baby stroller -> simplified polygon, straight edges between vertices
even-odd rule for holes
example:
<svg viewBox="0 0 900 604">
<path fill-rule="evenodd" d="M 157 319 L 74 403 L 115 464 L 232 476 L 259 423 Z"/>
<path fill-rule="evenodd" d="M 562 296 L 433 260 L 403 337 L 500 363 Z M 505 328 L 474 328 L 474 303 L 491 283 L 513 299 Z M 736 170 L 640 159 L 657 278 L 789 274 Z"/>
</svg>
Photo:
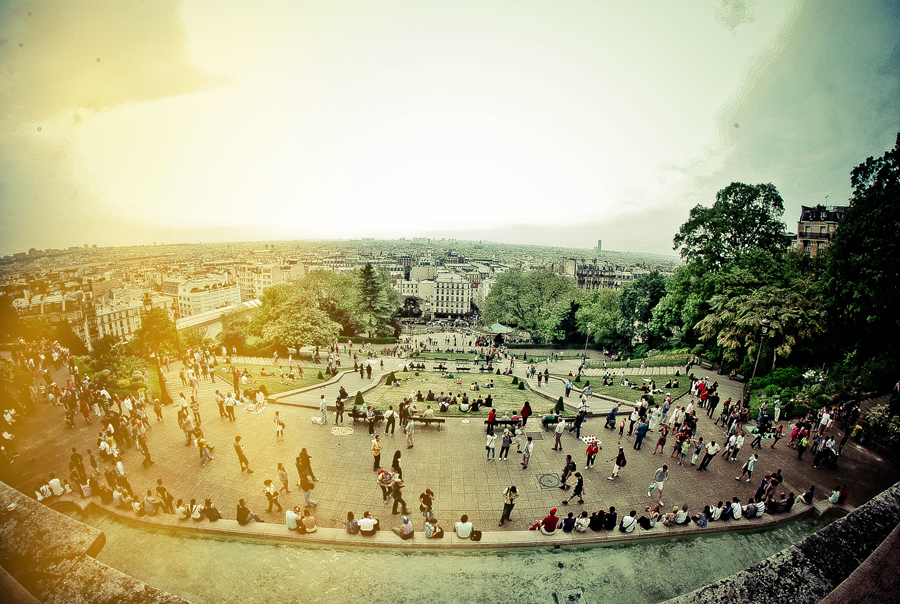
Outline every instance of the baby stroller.
<svg viewBox="0 0 900 604">
<path fill-rule="evenodd" d="M 605 425 L 605 429 L 615 429 L 616 425 L 616 412 L 611 412 L 607 417 Z"/>
</svg>

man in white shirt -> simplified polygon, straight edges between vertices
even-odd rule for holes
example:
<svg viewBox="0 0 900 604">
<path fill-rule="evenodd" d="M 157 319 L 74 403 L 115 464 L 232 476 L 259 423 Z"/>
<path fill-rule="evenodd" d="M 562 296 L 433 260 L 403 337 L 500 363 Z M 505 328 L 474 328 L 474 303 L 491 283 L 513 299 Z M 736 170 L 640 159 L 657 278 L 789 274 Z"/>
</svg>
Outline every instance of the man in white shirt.
<svg viewBox="0 0 900 604">
<path fill-rule="evenodd" d="M 360 534 L 367 536 L 371 536 L 375 534 L 379 524 L 378 520 L 371 517 L 370 512 L 366 511 L 363 518 L 359 520 Z"/>
<path fill-rule="evenodd" d="M 740 504 L 740 500 L 735 496 L 732 501 L 731 507 L 732 511 L 732 519 L 739 520 L 742 516 L 742 508 Z"/>
<path fill-rule="evenodd" d="M 469 522 L 467 515 L 463 514 L 460 521 L 455 523 L 455 530 L 459 538 L 464 539 L 469 539 L 471 535 L 473 528 L 473 523 Z"/>
<path fill-rule="evenodd" d="M 564 419 L 560 416 L 554 433 L 555 441 L 554 446 L 551 450 L 558 451 L 562 451 L 561 442 L 561 437 L 566 427 L 566 423 Z"/>
<path fill-rule="evenodd" d="M 63 494 L 64 490 L 60 481 L 57 477 L 56 479 L 55 477 L 51 472 L 50 477 L 48 484 L 54 496 L 59 496 Z"/>
<path fill-rule="evenodd" d="M 712 441 L 706 445 L 706 452 L 704 457 L 696 471 L 708 471 L 708 466 L 712 459 L 722 448 L 714 441 Z"/>
</svg>

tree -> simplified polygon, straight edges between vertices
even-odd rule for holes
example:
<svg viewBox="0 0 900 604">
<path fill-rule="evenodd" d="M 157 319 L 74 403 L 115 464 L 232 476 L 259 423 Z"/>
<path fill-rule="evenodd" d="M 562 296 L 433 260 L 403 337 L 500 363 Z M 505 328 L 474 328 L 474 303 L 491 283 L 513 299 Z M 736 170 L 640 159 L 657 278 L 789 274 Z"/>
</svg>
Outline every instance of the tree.
<svg viewBox="0 0 900 604">
<path fill-rule="evenodd" d="M 0 358 L 0 399 L 6 404 L 13 404 L 19 412 L 29 412 L 33 410 L 33 403 L 30 388 L 33 384 L 32 375 L 27 371 L 17 366 L 13 362 L 6 359 Z"/>
<path fill-rule="evenodd" d="M 657 270 L 649 274 L 644 275 L 623 287 L 620 299 L 619 319 L 617 325 L 616 331 L 623 340 L 626 346 L 647 342 L 650 334 L 649 325 L 652 318 L 652 311 L 666 293 L 665 278 Z"/>
<path fill-rule="evenodd" d="M 411 296 L 404 299 L 403 304 L 399 310 L 399 316 L 403 318 L 415 319 L 419 318 L 423 315 L 420 305 L 420 299 L 414 296 Z"/>
<path fill-rule="evenodd" d="M 712 312 L 696 324 L 705 340 L 715 340 L 723 349 L 726 361 L 740 361 L 745 353 L 747 358 L 754 358 L 761 341 L 761 326 L 764 319 L 769 318 L 770 326 L 764 342 L 773 349 L 773 367 L 775 356 L 785 358 L 789 357 L 799 341 L 814 337 L 824 328 L 825 315 L 818 306 L 817 299 L 809 293 L 811 285 L 808 281 L 805 285 L 799 283 L 793 288 L 763 287 L 749 294 L 728 298 L 719 295 L 711 301 Z"/>
<path fill-rule="evenodd" d="M 824 290 L 830 317 L 830 333 L 839 345 L 838 354 L 858 349 L 861 362 L 888 349 L 895 360 L 900 361 L 897 342 L 900 337 L 900 266 L 897 261 L 900 255 L 900 140 L 899 133 L 894 148 L 879 158 L 870 157 L 852 171 L 851 180 L 853 193 L 848 210 L 840 221 L 833 240 L 828 249 L 827 269 L 824 276 Z"/>
<path fill-rule="evenodd" d="M 566 277 L 546 270 L 537 270 L 525 272 L 518 269 L 513 269 L 503 273 L 498 277 L 484 303 L 484 324 L 499 322 L 517 326 L 529 331 L 538 339 L 546 342 L 559 339 L 563 335 L 559 327 L 560 323 L 569 313 L 572 301 L 580 298 L 580 292 L 572 281 Z"/>
<path fill-rule="evenodd" d="M 298 348 L 305 346 L 329 346 L 340 333 L 341 325 L 332 321 L 325 312 L 318 308 L 315 300 L 306 291 L 295 290 L 288 299 L 271 310 L 272 320 L 263 327 L 263 337 L 269 344 Z"/>
<path fill-rule="evenodd" d="M 43 317 L 26 317 L 18 319 L 17 326 L 18 337 L 25 339 L 27 341 L 33 340 L 52 339 L 55 331 L 53 325 Z"/>
<path fill-rule="evenodd" d="M 19 319 L 16 311 L 12 304 L 12 297 L 7 295 L 0 295 L 0 341 L 7 342 L 13 341 L 17 337 L 18 331 L 18 325 Z"/>
<path fill-rule="evenodd" d="M 175 324 L 167 310 L 161 307 L 153 307 L 141 311 L 141 325 L 136 331 L 131 344 L 137 355 L 147 358 L 153 354 L 180 353 L 177 349 L 177 337 Z"/>
<path fill-rule="evenodd" d="M 576 314 L 577 319 L 581 333 L 585 336 L 589 336 L 596 345 L 614 348 L 618 348 L 622 343 L 617 330 L 620 314 L 620 292 L 612 289 L 601 289 L 590 292 L 583 300 Z M 588 324 L 594 325 L 589 331 Z"/>
<path fill-rule="evenodd" d="M 750 185 L 734 182 L 717 193 L 715 202 L 711 208 L 698 205 L 691 209 L 688 221 L 681 226 L 674 239 L 674 246 L 688 263 L 696 263 L 706 270 L 718 270 L 752 250 L 757 248 L 773 256 L 779 255 L 789 244 L 785 226 L 781 219 L 784 209 L 783 200 L 773 184 Z"/>
<path fill-rule="evenodd" d="M 399 294 L 392 288 L 390 275 L 385 267 L 380 267 L 376 270 L 369 262 L 358 272 L 358 317 L 363 330 L 371 337 L 392 335 L 395 330 L 391 320 L 394 311 L 399 305 Z"/>
</svg>

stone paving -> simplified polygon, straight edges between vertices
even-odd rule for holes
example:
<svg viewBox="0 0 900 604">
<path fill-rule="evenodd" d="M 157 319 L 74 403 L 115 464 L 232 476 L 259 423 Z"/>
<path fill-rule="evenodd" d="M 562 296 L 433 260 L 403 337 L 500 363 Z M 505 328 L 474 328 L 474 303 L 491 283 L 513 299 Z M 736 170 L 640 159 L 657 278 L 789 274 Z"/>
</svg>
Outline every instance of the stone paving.
<svg viewBox="0 0 900 604">
<path fill-rule="evenodd" d="M 434 509 L 441 524 L 449 528 L 464 512 L 482 530 L 496 530 L 502 506 L 502 489 L 515 484 L 521 495 L 505 531 L 522 531 L 552 508 L 578 513 L 614 505 L 621 514 L 648 506 L 647 487 L 656 468 L 667 462 L 671 468 L 663 497 L 667 508 L 687 502 L 692 513 L 719 500 L 736 496 L 745 501 L 752 496 L 762 475 L 783 468 L 786 490 L 802 493 L 811 482 L 817 485 L 817 499 L 825 498 L 835 483 L 852 484 L 849 503 L 859 505 L 899 479 L 897 467 L 852 442 L 848 443 L 839 470 L 812 469 L 810 455 L 801 463 L 783 440 L 774 451 L 765 442 L 753 481 L 749 484 L 733 480 L 750 451 L 746 444 L 738 462 L 714 458 L 707 473 L 670 463 L 669 454 L 653 456 L 656 435 L 649 434 L 641 451 L 632 450 L 633 438 L 621 439 L 629 463 L 614 482 L 609 480 L 618 434 L 603 428 L 603 417 L 587 421 L 582 434 L 595 434 L 604 443 L 594 470 L 584 469 L 584 444 L 565 434 L 562 452 L 553 451 L 551 435 L 543 432 L 535 419 L 529 422 L 529 434 L 535 438 L 535 450 L 528 470 L 521 468 L 514 444 L 509 461 L 485 461 L 483 417 L 448 416 L 444 428 L 416 426 L 413 449 L 406 448 L 404 435 L 383 436 L 382 466 L 389 467 L 394 451 L 401 451 L 406 503 L 419 530 L 418 497 L 427 487 L 436 493 Z M 345 419 L 341 436 L 333 434 L 333 412 L 324 427 L 312 423 L 322 392 L 331 403 L 342 383 L 350 393 L 371 386 L 401 361 L 385 357 L 385 367 L 369 380 L 351 372 L 342 373 L 336 381 L 282 398 L 286 403 L 272 403 L 260 414 L 246 413 L 238 406 L 236 423 L 220 417 L 211 393 L 217 388 L 226 391 L 231 383 L 201 381 L 200 394 L 202 426 L 209 441 L 215 444 L 214 460 L 202 468 L 196 448 L 185 445 L 183 432 L 176 425 L 176 404 L 163 409 L 164 423 L 151 416 L 148 444 L 155 464 L 145 469 L 135 448 L 125 449 L 123 458 L 134 492 L 146 492 L 161 477 L 175 498 L 213 499 L 226 518 L 233 518 L 237 499 L 242 498 L 268 522 L 283 523 L 283 514 L 267 511 L 263 481 L 269 477 L 277 485 L 276 463 L 283 462 L 291 478 L 291 494 L 281 494 L 282 507 L 304 504 L 303 492 L 299 491 L 294 461 L 302 446 L 308 449 L 318 481 L 312 497 L 320 502 L 315 511 L 320 527 L 340 527 L 349 510 L 359 516 L 368 509 L 386 527 L 400 523 L 382 499 L 372 467 L 371 440 L 364 424 Z M 35 482 L 50 472 L 67 476 L 68 458 L 73 445 L 87 458 L 86 449 L 96 451 L 97 420 L 88 426 L 79 414 L 74 430 L 64 428 L 62 408 L 37 402 L 37 413 L 24 419 L 17 431 L 20 455 L 2 479 L 29 495 Z M 560 505 L 567 495 L 556 486 L 568 452 L 585 475 L 585 505 Z M 241 473 L 231 442 L 240 434 L 254 474 Z M 721 438 L 724 434 L 700 411 L 699 435 L 706 440 Z M 178 374 L 181 362 L 171 363 L 166 377 L 173 400 L 183 391 Z M 722 396 L 738 398 L 741 385 L 718 375 Z M 277 408 L 286 424 L 284 442 L 276 442 L 273 417 Z M 551 373 L 577 370 L 578 360 L 551 362 Z M 563 394 L 562 381 L 554 380 L 540 389 L 554 399 Z M 236 366 L 271 364 L 271 359 L 236 359 Z M 594 403 L 594 411 L 608 410 L 612 403 Z M 515 374 L 522 378 L 526 366 L 517 363 Z M 397 401 L 407 392 L 401 387 Z M 528 384 L 537 391 L 536 379 Z"/>
</svg>

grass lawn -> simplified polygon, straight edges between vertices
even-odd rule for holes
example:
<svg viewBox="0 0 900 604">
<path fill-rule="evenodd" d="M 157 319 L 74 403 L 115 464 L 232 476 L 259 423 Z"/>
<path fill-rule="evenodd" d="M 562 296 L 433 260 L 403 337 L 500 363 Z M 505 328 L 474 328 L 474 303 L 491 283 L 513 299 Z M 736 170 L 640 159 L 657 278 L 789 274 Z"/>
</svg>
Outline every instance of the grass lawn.
<svg viewBox="0 0 900 604">
<path fill-rule="evenodd" d="M 646 367 L 661 367 L 672 366 L 683 367 L 690 354 L 686 349 L 682 351 L 667 351 L 651 357 L 643 358 L 632 358 L 629 367 L 634 368 L 639 368 L 643 360 Z M 628 362 L 627 358 L 619 361 L 607 361 L 607 368 L 625 368 Z M 590 367 L 602 367 L 602 360 L 588 360 L 587 365 Z"/>
<path fill-rule="evenodd" d="M 248 382 L 248 387 L 258 389 L 260 385 L 264 385 L 267 393 L 271 395 L 319 384 L 326 381 L 328 377 L 324 372 L 325 367 L 321 368 L 304 368 L 304 378 L 282 383 L 277 371 L 275 376 L 269 376 L 263 377 L 259 375 L 259 366 L 248 367 L 252 375 Z M 227 366 L 219 365 L 216 379 L 222 379 L 229 385 L 233 383 Z M 347 368 L 343 367 L 337 371 L 353 371 L 352 367 Z M 322 370 L 323 380 L 317 377 Z M 223 376 L 222 371 L 223 366 L 227 373 Z"/>
<path fill-rule="evenodd" d="M 426 396 L 430 388 L 437 397 L 442 391 L 446 393 L 455 392 L 459 397 L 464 390 L 471 400 L 479 395 L 486 399 L 488 394 L 492 394 L 494 407 L 499 417 L 506 411 L 511 415 L 519 412 L 526 400 L 530 402 L 534 413 L 545 414 L 552 410 L 554 404 L 542 397 L 536 396 L 528 390 L 519 390 L 517 385 L 511 385 L 511 377 L 494 375 L 462 376 L 462 385 L 457 385 L 455 380 L 440 377 L 440 373 L 432 372 L 421 372 L 418 377 L 402 372 L 396 374 L 401 383 L 399 387 L 382 385 L 364 395 L 366 403 L 385 411 L 390 404 L 397 410 L 399 403 L 413 391 L 420 391 Z M 476 415 L 487 416 L 489 409 L 482 408 L 476 413 L 461 413 L 454 405 L 450 411 L 443 413 L 437 412 L 437 403 L 416 403 L 420 409 L 430 404 L 438 416 L 457 415 L 461 416 Z M 476 377 L 481 389 L 478 393 L 468 390 Z M 483 388 L 484 383 L 493 378 L 495 388 L 492 390 Z M 407 382 L 406 375 L 411 378 Z"/>
<path fill-rule="evenodd" d="M 466 361 L 471 363 L 476 355 L 473 353 L 464 353 L 462 354 L 456 353 L 421 352 L 406 360 L 413 362 L 420 360 L 428 361 L 437 358 L 444 359 L 448 359 L 451 361 Z M 479 355 L 478 354 L 479 360 L 483 360 L 483 356 Z"/>
<path fill-rule="evenodd" d="M 602 378 L 590 378 L 574 385 L 581 389 L 588 381 L 592 384 L 595 394 L 601 394 L 631 402 L 638 400 L 642 394 L 639 390 L 633 390 L 619 384 L 621 377 L 616 377 L 614 386 L 602 386 Z M 665 375 L 657 376 L 628 376 L 629 382 L 643 384 L 644 377 L 649 377 L 655 380 L 658 388 L 662 388 L 664 393 L 670 393 L 674 399 L 689 390 L 689 381 L 683 376 Z M 667 389 L 663 387 L 668 380 L 678 377 L 680 387 Z M 660 404 L 666 394 L 661 395 L 654 395 L 655 402 Z M 559 375 L 558 377 L 564 378 L 567 376 Z"/>
</svg>

